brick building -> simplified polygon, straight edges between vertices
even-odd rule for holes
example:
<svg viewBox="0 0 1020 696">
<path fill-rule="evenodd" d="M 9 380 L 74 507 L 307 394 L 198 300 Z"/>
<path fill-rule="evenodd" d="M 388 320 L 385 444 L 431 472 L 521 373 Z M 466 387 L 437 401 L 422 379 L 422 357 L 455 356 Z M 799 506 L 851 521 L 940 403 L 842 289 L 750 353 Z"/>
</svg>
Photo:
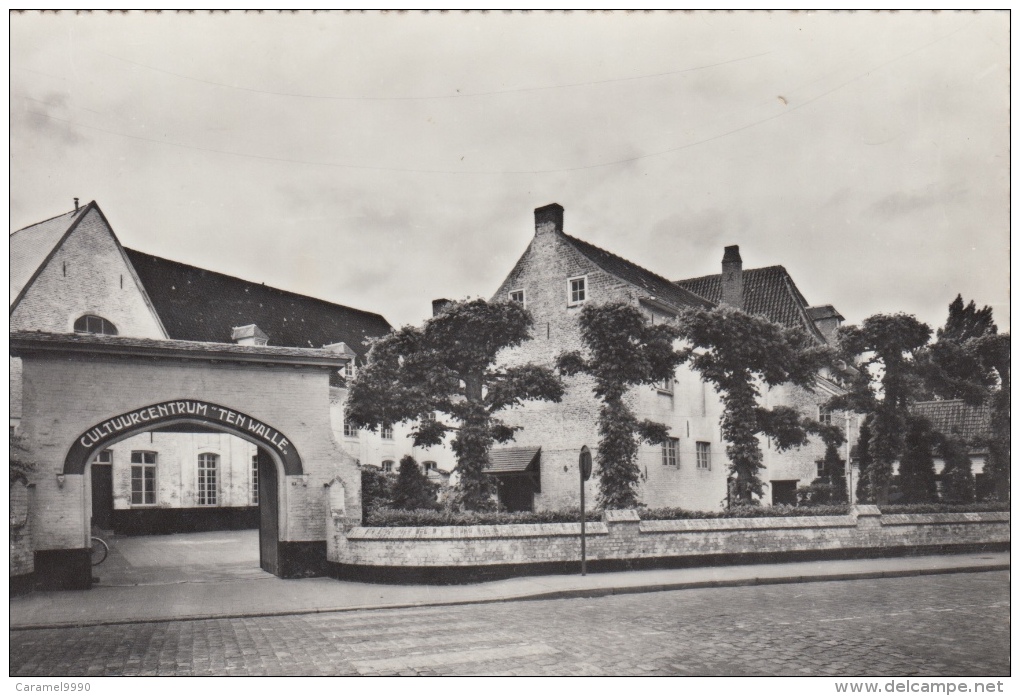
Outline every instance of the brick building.
<svg viewBox="0 0 1020 696">
<path fill-rule="evenodd" d="M 333 374 L 330 381 L 330 416 L 335 438 L 356 460 L 388 468 L 409 452 L 421 461 L 437 461 L 449 468 L 449 456 L 412 449 L 404 431 L 399 428 L 373 433 L 346 430 L 342 419 L 347 380 L 367 353 L 366 340 L 387 333 L 391 328 L 382 316 L 273 288 L 122 247 L 108 221 L 95 202 L 79 208 L 10 234 L 11 330 L 126 336 L 140 338 L 301 348 L 329 348 L 348 359 L 346 370 Z M 255 445 L 229 434 L 190 429 L 188 433 L 159 428 L 118 442 L 98 454 L 90 472 L 94 522 L 101 527 L 127 533 L 159 533 L 175 531 L 253 527 L 258 525 L 259 480 Z M 12 432 L 18 427 L 22 410 L 22 361 L 11 357 L 10 412 Z"/>
<path fill-rule="evenodd" d="M 641 309 L 652 322 L 672 321 L 685 307 L 711 307 L 723 302 L 789 326 L 797 326 L 821 343 L 829 341 L 842 318 L 832 306 L 811 307 L 782 266 L 744 270 L 737 246 L 726 248 L 721 274 L 674 282 L 565 232 L 563 207 L 553 204 L 535 210 L 535 237 L 491 299 L 523 302 L 535 318 L 533 339 L 504 356 L 508 365 L 529 362 L 552 366 L 560 352 L 582 349 L 576 318 L 584 303 L 624 300 Z M 648 507 L 674 506 L 692 509 L 719 509 L 727 497 L 728 462 L 718 423 L 723 409 L 717 394 L 686 366 L 682 366 L 671 381 L 651 387 L 632 389 L 628 397 L 637 416 L 663 422 L 670 427 L 672 438 L 662 446 L 641 446 L 638 461 L 641 473 L 640 498 Z M 523 426 L 511 448 L 494 450 L 490 470 L 498 479 L 501 500 L 513 509 L 554 509 L 576 505 L 579 498 L 578 455 L 583 445 L 597 450 L 597 405 L 588 376 L 566 378 L 567 390 L 561 403 L 534 403 L 510 412 L 504 418 L 509 424 Z M 780 453 L 764 442 L 766 504 L 795 502 L 796 486 L 809 484 L 819 474 L 816 463 L 825 450 L 820 440 L 799 449 Z M 819 412 L 820 405 L 841 388 L 829 374 L 821 374 L 814 392 L 785 385 L 765 393 L 766 405 L 785 404 L 847 428 L 854 438 L 856 426 L 841 415 Z M 597 491 L 594 476 L 585 489 L 590 500 Z"/>
</svg>

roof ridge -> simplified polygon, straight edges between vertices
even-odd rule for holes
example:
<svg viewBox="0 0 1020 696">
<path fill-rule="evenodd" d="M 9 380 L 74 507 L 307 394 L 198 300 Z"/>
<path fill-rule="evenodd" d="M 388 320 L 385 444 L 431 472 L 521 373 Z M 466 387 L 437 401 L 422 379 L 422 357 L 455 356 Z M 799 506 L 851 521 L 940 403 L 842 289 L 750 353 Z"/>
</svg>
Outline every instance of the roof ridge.
<svg viewBox="0 0 1020 696">
<path fill-rule="evenodd" d="M 670 281 L 675 284 L 679 284 L 704 280 L 721 276 L 721 271 L 720 273 L 708 274 L 703 276 L 681 279 L 674 281 Z M 784 266 L 779 264 L 769 266 L 745 269 L 741 272 L 745 274 L 775 269 L 781 269 L 789 275 Z"/>
<path fill-rule="evenodd" d="M 31 224 L 13 231 L 9 235 L 9 237 L 19 233 L 57 219 L 64 216 L 78 214 L 87 208 L 87 205 L 74 210 L 59 214 L 51 217 Z"/>
<path fill-rule="evenodd" d="M 692 299 L 698 302 L 712 304 L 710 301 L 685 288 L 680 287 L 665 277 L 654 272 L 628 259 L 596 245 L 576 237 L 563 233 L 563 237 L 570 242 L 578 243 L 592 247 L 600 252 L 632 266 L 662 282 L 679 290 L 683 293 L 690 295 Z M 598 265 L 597 261 L 590 259 Z M 624 277 L 620 279 L 627 281 Z"/>
<path fill-rule="evenodd" d="M 239 282 L 273 291 L 298 298 L 336 307 L 341 307 L 347 310 L 379 318 L 388 324 L 387 320 L 379 313 L 341 304 L 320 298 L 268 285 L 262 282 L 253 281 L 224 273 L 159 256 L 138 250 L 124 247 L 129 254 L 135 254 L 184 267 Z"/>
</svg>

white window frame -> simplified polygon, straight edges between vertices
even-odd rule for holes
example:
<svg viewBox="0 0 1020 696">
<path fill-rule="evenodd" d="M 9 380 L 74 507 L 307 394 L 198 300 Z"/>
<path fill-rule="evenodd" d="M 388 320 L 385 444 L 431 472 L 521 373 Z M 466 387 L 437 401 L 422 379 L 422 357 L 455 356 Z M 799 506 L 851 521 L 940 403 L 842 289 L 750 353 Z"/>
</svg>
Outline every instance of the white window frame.
<svg viewBox="0 0 1020 696">
<path fill-rule="evenodd" d="M 252 456 L 251 478 L 250 495 L 251 504 L 257 505 L 260 503 L 259 494 L 260 494 L 259 481 L 258 455 L 257 453 Z"/>
<path fill-rule="evenodd" d="M 526 295 L 525 290 L 521 288 L 522 289 L 515 289 L 508 292 L 508 297 L 510 301 L 518 301 L 524 306 L 526 307 Z M 520 299 L 518 300 L 513 296 L 520 294 Z"/>
<path fill-rule="evenodd" d="M 567 292 L 567 301 L 568 307 L 578 306 L 584 303 L 588 300 L 590 295 L 587 283 L 587 275 L 569 277 L 566 284 Z M 574 292 L 572 283 L 576 281 L 583 281 L 583 298 L 579 300 L 574 300 Z"/>
<path fill-rule="evenodd" d="M 434 461 L 427 461 L 423 462 L 424 472 L 434 471 L 438 470 L 438 464 Z"/>
<path fill-rule="evenodd" d="M 669 466 L 677 467 L 679 464 L 679 439 L 670 437 L 663 441 L 662 446 L 662 465 Z"/>
<path fill-rule="evenodd" d="M 698 470 L 711 471 L 711 443 L 704 441 L 696 441 L 695 445 L 696 455 L 696 467 Z"/>
<path fill-rule="evenodd" d="M 394 433 L 393 426 L 384 424 L 380 428 L 380 435 L 381 439 L 385 440 L 390 441 L 394 440 Z"/>
<path fill-rule="evenodd" d="M 823 424 L 830 425 L 832 424 L 833 411 L 824 409 L 820 404 L 818 407 L 818 422 Z"/>
<path fill-rule="evenodd" d="M 219 503 L 220 455 L 214 452 L 202 452 L 198 454 L 196 469 L 196 505 L 202 507 L 217 507 Z M 203 478 L 208 479 L 208 473 L 202 473 L 212 470 L 212 486 L 207 480 L 203 482 Z M 212 467 L 206 465 L 210 457 L 213 463 Z M 212 498 L 210 502 L 210 491 Z"/>
<path fill-rule="evenodd" d="M 359 430 L 352 425 L 345 419 L 343 426 L 343 433 L 345 438 L 353 439 L 357 439 L 359 436 Z"/>
<path fill-rule="evenodd" d="M 675 381 L 673 377 L 670 377 L 655 384 L 656 390 L 661 393 L 672 395 L 674 394 L 674 387 Z"/>
<path fill-rule="evenodd" d="M 395 467 L 396 462 L 392 460 L 384 460 L 381 464 L 381 471 L 384 473 L 392 473 Z"/>
<path fill-rule="evenodd" d="M 109 449 L 104 449 L 97 454 L 95 461 L 95 463 L 105 465 L 112 465 L 113 461 L 113 450 Z"/>
<path fill-rule="evenodd" d="M 354 360 L 350 359 L 344 366 L 344 370 L 343 374 L 346 379 L 353 379 L 355 375 L 355 367 Z"/>
<path fill-rule="evenodd" d="M 158 459 L 157 452 L 146 450 L 133 450 L 131 454 L 131 470 L 130 503 L 132 507 L 152 507 L 158 505 Z M 134 485 L 136 469 L 140 470 L 142 483 L 141 494 L 141 502 L 136 502 Z M 147 492 L 145 482 L 151 480 L 152 484 L 152 502 L 145 502 Z M 151 479 L 147 479 L 145 475 L 146 470 L 152 469 Z M 147 455 L 151 455 L 151 461 L 146 461 Z M 137 454 L 139 461 L 135 461 Z"/>
</svg>

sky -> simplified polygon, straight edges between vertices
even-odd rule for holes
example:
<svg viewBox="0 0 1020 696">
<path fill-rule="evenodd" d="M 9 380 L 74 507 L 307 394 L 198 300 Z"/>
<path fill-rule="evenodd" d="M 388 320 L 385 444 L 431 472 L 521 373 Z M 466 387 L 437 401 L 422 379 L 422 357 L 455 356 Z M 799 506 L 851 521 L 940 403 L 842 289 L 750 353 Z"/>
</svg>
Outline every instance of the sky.
<svg viewBox="0 0 1020 696">
<path fill-rule="evenodd" d="M 1000 330 L 1009 330 L 1009 19 L 1008 12 L 608 13 L 23 13 L 10 16 L 10 230 L 70 211 L 74 197 L 98 202 L 124 246 L 384 315 L 394 327 L 427 319 L 432 298 L 490 297 L 530 242 L 534 209 L 554 201 L 565 207 L 565 231 L 675 280 L 719 272 L 724 245 L 739 244 L 745 268 L 782 264 L 811 304 L 833 304 L 851 324 L 877 313 L 906 312 L 939 327 L 955 295 L 992 307 Z"/>
</svg>

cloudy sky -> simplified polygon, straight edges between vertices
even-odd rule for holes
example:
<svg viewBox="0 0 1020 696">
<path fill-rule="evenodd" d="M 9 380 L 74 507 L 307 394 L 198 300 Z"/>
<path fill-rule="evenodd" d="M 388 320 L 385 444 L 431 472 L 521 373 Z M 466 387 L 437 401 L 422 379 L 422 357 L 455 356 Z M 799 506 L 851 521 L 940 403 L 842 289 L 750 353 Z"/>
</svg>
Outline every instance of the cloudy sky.
<svg viewBox="0 0 1020 696">
<path fill-rule="evenodd" d="M 421 322 L 435 297 L 490 296 L 533 235 L 533 208 L 552 202 L 565 206 L 567 231 L 674 280 L 718 272 L 723 246 L 739 243 L 746 268 L 783 264 L 812 304 L 833 303 L 851 323 L 877 312 L 907 311 L 936 326 L 957 293 L 993 307 L 1001 329 L 1009 327 L 1009 17 L 1007 13 L 855 13 L 503 14 L 24 14 L 11 16 L 11 230 L 71 210 L 73 197 L 98 201 L 125 246 L 382 314 L 394 325 Z"/>
</svg>

